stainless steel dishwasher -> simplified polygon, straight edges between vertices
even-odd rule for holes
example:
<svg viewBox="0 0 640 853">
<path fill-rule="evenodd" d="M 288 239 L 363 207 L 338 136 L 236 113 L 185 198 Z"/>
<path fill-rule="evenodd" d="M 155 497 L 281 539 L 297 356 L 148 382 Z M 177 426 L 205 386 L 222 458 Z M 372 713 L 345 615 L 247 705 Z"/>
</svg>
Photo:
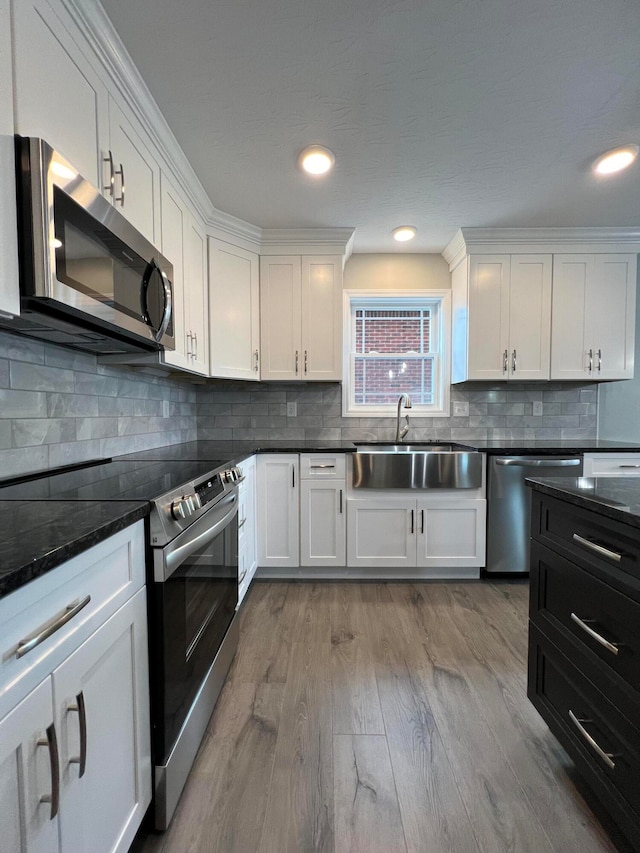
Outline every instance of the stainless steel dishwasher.
<svg viewBox="0 0 640 853">
<path fill-rule="evenodd" d="M 525 486 L 525 477 L 580 477 L 583 469 L 582 454 L 553 456 L 489 456 L 488 477 L 487 525 L 487 555 L 486 574 L 517 574 L 529 572 L 530 509 L 531 505 L 530 489 Z"/>
</svg>

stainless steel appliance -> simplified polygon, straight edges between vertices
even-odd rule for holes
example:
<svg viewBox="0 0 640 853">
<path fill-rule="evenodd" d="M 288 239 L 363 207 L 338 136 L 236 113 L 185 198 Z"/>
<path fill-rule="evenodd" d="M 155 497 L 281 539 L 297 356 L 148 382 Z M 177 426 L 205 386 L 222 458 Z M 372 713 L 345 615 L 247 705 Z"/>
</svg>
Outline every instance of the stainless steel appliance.
<svg viewBox="0 0 640 853">
<path fill-rule="evenodd" d="M 489 456 L 487 503 L 487 553 L 486 574 L 517 574 L 529 572 L 529 549 L 531 500 L 530 493 L 524 482 L 526 477 L 582 476 L 583 465 L 582 454 L 567 454 L 555 456 Z"/>
<path fill-rule="evenodd" d="M 116 354 L 174 348 L 173 318 L 172 265 L 125 218 L 102 193 L 80 175 L 67 160 L 41 139 L 16 137 L 21 310 L 20 317 L 1 321 L 7 330 L 81 350 L 105 354 Z M 114 193 L 113 164 L 109 191 Z"/>
<path fill-rule="evenodd" d="M 237 647 L 239 630 L 236 615 L 238 600 L 238 487 L 243 478 L 241 469 L 206 456 L 197 460 L 184 459 L 179 449 L 169 458 L 103 460 L 14 479 L 0 486 L 0 500 L 128 501 L 142 500 L 151 502 L 147 583 L 149 622 L 152 746 L 155 770 L 155 820 L 158 830 L 168 827 Z"/>
<path fill-rule="evenodd" d="M 156 500 L 151 519 L 151 541 L 153 548 L 154 582 L 149 586 L 150 647 L 155 653 L 151 660 L 153 751 L 155 758 L 155 828 L 165 829 L 171 820 L 238 645 L 239 631 L 235 615 L 238 602 L 238 485 L 242 478 L 240 468 L 232 468 L 182 486 Z"/>
</svg>

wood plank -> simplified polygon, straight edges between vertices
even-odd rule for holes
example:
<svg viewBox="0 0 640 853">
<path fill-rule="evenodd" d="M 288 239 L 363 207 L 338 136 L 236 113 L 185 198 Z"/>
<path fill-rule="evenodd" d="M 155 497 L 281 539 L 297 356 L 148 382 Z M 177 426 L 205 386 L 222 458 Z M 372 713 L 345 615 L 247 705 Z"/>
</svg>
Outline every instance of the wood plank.
<svg viewBox="0 0 640 853">
<path fill-rule="evenodd" d="M 267 807 L 260 845 L 251 849 L 266 853 L 334 853 L 332 720 L 329 640 L 323 643 L 294 643 L 291 654 Z"/>
<path fill-rule="evenodd" d="M 228 677 L 230 681 L 258 683 L 285 683 L 292 640 L 294 636 L 294 627 L 298 618 L 298 602 L 292 603 L 290 597 L 291 585 L 284 583 L 255 583 L 250 590 L 248 599 L 242 608 L 240 629 L 242 638 L 232 667 Z"/>
<path fill-rule="evenodd" d="M 412 659 L 412 653 L 406 642 L 395 607 L 385 584 L 362 585 L 361 591 L 374 638 L 376 672 L 388 743 L 408 851 L 415 853 L 434 850 L 440 853 L 478 853 L 479 849 L 449 763 L 447 752 L 435 723 L 427 697 L 413 677 L 407 664 Z"/>
<path fill-rule="evenodd" d="M 375 672 L 372 643 L 368 634 L 363 602 L 356 584 L 333 584 L 330 608 L 331 634 L 331 668 L 333 723 L 333 734 L 385 734 Z"/>
<path fill-rule="evenodd" d="M 207 850 L 240 853 L 258 849 L 266 808 L 280 718 L 284 688 L 282 684 L 243 684 L 234 685 L 214 714 L 164 844 L 161 853 L 182 853 L 186 850 Z"/>
<path fill-rule="evenodd" d="M 434 671 L 454 673 L 464 679 L 482 714 L 482 719 L 493 736 L 486 746 L 499 750 L 522 789 L 529 811 L 543 827 L 553 845 L 565 851 L 590 851 L 613 850 L 599 825 L 567 780 L 555 748 L 549 748 L 553 739 L 544 723 L 528 700 L 520 678 L 513 678 L 505 665 L 481 664 L 471 652 L 450 617 L 448 590 L 444 585 L 432 585 L 397 588 L 394 593 L 401 606 L 423 635 L 428 635 L 425 646 Z M 520 616 L 526 613 L 526 602 L 521 599 Z M 470 717 L 469 726 L 475 722 Z"/>
<path fill-rule="evenodd" d="M 335 735 L 333 741 L 334 779 L 335 853 L 402 853 L 406 847 L 386 738 L 382 736 L 353 735 Z"/>
</svg>

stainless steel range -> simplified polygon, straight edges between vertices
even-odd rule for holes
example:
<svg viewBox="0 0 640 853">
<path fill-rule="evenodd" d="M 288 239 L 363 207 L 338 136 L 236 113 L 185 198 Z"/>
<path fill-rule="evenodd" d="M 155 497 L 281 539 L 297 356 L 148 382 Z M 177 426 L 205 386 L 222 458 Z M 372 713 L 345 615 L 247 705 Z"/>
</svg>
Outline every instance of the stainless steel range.
<svg viewBox="0 0 640 853">
<path fill-rule="evenodd" d="M 151 690 L 152 747 L 155 769 L 155 821 L 157 829 L 165 829 L 171 820 L 207 725 L 235 653 L 239 635 L 236 614 L 238 602 L 238 487 L 243 478 L 241 470 L 211 459 L 188 460 L 175 455 L 173 459 L 130 459 L 103 460 L 60 472 L 49 471 L 0 488 L 0 498 L 10 500 L 144 500 L 152 503 L 149 527 L 150 557 L 147 572 Z"/>
<path fill-rule="evenodd" d="M 154 754 L 155 758 L 155 822 L 158 829 L 166 829 L 172 817 L 236 650 L 239 636 L 237 623 L 234 619 L 238 602 L 238 486 L 243 478 L 239 467 L 213 473 L 172 490 L 154 501 L 150 524 L 153 559 L 153 582 L 149 584 L 150 647 L 155 653 L 151 657 Z"/>
</svg>

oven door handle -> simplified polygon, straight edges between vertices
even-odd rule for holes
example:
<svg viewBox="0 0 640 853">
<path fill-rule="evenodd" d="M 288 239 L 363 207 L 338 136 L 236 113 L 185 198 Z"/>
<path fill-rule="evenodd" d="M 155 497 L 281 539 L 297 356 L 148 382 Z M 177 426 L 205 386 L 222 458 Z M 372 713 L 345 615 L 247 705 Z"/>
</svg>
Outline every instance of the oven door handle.
<svg viewBox="0 0 640 853">
<path fill-rule="evenodd" d="M 164 548 L 159 550 L 161 573 L 155 572 L 155 580 L 161 582 L 166 581 L 188 557 L 217 537 L 238 512 L 238 496 L 235 491 L 230 497 L 225 499 L 218 504 L 217 508 L 230 505 L 230 510 L 221 518 L 211 525 L 207 525 L 199 534 L 196 530 L 194 535 L 190 535 L 182 545 L 175 541 Z M 206 515 L 199 520 L 201 524 L 206 519 Z"/>
</svg>

